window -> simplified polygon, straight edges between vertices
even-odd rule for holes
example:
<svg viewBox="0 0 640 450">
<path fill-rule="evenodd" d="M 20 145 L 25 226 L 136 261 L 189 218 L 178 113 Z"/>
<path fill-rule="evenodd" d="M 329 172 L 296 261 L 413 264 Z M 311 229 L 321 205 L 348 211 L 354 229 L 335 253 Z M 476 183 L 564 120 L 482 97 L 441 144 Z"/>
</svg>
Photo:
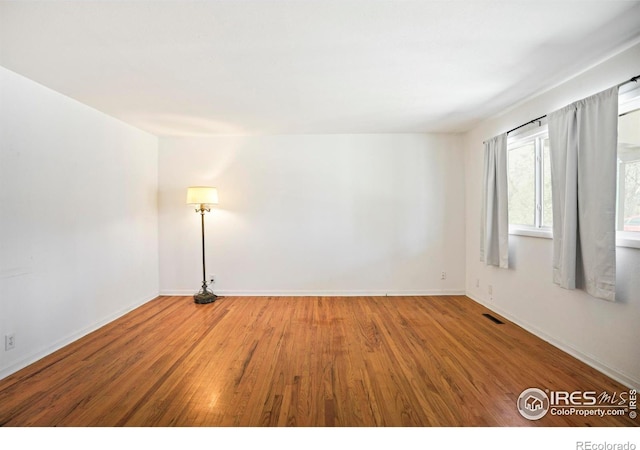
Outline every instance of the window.
<svg viewBox="0 0 640 450">
<path fill-rule="evenodd" d="M 618 130 L 618 174 L 617 197 L 617 235 L 618 245 L 640 247 L 640 88 L 636 88 L 627 92 L 620 94 L 620 98 Z"/>
<path fill-rule="evenodd" d="M 530 131 L 524 132 L 509 138 L 507 146 L 508 156 L 508 176 L 510 233 L 546 237 L 551 237 L 551 227 L 553 222 L 551 196 L 551 181 L 548 134 L 546 125 L 541 125 Z"/>
<path fill-rule="evenodd" d="M 509 232 L 513 234 L 551 238 L 553 219 L 551 192 L 550 152 L 547 125 L 540 125 L 509 137 L 507 147 L 508 152 Z M 640 88 L 631 85 L 629 90 L 620 93 L 618 132 L 617 220 L 617 245 L 640 248 Z"/>
</svg>

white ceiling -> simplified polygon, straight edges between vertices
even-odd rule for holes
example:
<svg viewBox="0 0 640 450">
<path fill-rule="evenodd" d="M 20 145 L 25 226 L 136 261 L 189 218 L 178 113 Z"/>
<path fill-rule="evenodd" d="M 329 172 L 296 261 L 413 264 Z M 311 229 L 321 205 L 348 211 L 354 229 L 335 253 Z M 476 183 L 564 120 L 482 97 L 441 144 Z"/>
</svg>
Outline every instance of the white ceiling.
<svg viewBox="0 0 640 450">
<path fill-rule="evenodd" d="M 479 121 L 568 78 L 640 38 L 640 1 L 459 1 L 337 0 L 65 1 L 0 1 L 0 65 L 104 112 L 157 135 L 190 136 L 224 134 L 432 132 L 463 132 Z"/>
</svg>

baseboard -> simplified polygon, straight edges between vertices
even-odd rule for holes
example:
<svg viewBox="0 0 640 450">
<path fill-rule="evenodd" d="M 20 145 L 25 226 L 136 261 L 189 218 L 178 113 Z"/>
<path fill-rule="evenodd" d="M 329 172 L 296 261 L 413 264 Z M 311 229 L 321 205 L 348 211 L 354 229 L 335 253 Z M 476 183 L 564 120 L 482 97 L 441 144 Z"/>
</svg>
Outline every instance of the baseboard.
<svg viewBox="0 0 640 450">
<path fill-rule="evenodd" d="M 45 357 L 67 345 L 113 321 L 144 304 L 156 298 L 157 294 L 150 297 L 145 297 L 134 302 L 128 306 L 119 310 L 96 322 L 78 331 L 68 335 L 58 340 L 51 345 L 30 354 L 24 357 L 7 367 L 0 370 L 0 380 Z"/>
<path fill-rule="evenodd" d="M 323 290 L 257 290 L 253 291 L 249 290 L 219 290 L 213 289 L 214 293 L 220 296 L 240 297 L 247 296 L 284 296 L 288 297 L 293 296 L 307 297 L 328 296 L 335 297 L 340 296 L 344 297 L 355 296 L 436 296 L 459 295 L 465 295 L 465 291 L 461 289 L 429 290 Z M 168 296 L 191 296 L 195 294 L 194 290 L 162 290 L 159 295 Z"/>
<path fill-rule="evenodd" d="M 629 388 L 640 390 L 640 380 L 637 380 L 619 371 L 608 366 L 592 356 L 584 353 L 561 341 L 560 341 L 527 322 L 516 317 L 506 312 L 500 308 L 482 298 L 476 297 L 467 292 L 466 296 L 524 329 L 568 354 L 572 356 Z"/>
</svg>

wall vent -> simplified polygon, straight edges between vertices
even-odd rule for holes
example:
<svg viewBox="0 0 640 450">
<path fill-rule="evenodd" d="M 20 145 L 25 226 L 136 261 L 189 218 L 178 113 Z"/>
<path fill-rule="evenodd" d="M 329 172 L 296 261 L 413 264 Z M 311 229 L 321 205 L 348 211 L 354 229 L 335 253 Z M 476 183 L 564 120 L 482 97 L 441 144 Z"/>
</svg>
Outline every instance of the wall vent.
<svg viewBox="0 0 640 450">
<path fill-rule="evenodd" d="M 490 320 L 497 324 L 504 324 L 504 322 L 503 322 L 497 318 L 490 314 L 486 313 L 484 313 L 483 316 L 484 316 Z"/>
</svg>

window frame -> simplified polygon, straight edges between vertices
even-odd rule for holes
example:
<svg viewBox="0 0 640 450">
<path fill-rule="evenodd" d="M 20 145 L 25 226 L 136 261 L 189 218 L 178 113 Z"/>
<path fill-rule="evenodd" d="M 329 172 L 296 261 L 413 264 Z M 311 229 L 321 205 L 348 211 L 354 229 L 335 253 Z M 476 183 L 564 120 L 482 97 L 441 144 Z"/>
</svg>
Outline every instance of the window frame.
<svg viewBox="0 0 640 450">
<path fill-rule="evenodd" d="M 510 135 L 507 140 L 507 156 L 509 153 L 510 149 L 522 146 L 533 141 L 534 145 L 534 172 L 535 193 L 534 218 L 534 226 L 509 223 L 509 234 L 533 237 L 552 239 L 552 228 L 548 226 L 543 225 L 543 192 L 544 179 L 543 172 L 544 162 L 543 158 L 544 148 L 544 140 L 548 138 L 548 128 L 545 120 L 541 120 L 529 126 L 525 127 L 516 134 Z"/>
<path fill-rule="evenodd" d="M 624 193 L 624 178 L 620 176 L 620 166 L 627 163 L 624 162 L 617 165 L 617 173 L 616 226 L 616 246 L 621 247 L 637 248 L 640 249 L 640 232 L 626 231 L 620 229 L 623 219 L 624 214 L 620 210 L 623 197 L 620 192 Z M 618 116 L 626 114 L 640 109 L 640 87 L 632 85 L 623 92 L 619 92 L 619 105 Z"/>
</svg>

